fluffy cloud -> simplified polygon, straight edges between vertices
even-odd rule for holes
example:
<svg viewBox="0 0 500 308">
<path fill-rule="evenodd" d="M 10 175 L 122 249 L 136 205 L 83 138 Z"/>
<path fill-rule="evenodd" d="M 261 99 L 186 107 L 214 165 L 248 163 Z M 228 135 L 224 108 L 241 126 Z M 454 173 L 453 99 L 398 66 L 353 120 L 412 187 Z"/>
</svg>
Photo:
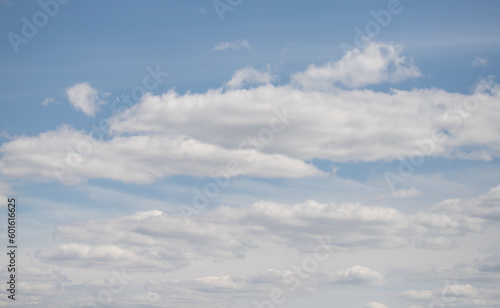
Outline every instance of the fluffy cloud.
<svg viewBox="0 0 500 308">
<path fill-rule="evenodd" d="M 410 61 L 408 61 L 401 55 L 402 49 L 400 46 L 382 43 L 373 42 L 365 46 L 362 50 L 357 48 L 346 53 L 342 59 L 336 62 L 330 62 L 320 67 L 313 65 L 309 66 L 306 71 L 292 75 L 293 82 L 307 88 L 329 88 L 333 85 L 342 85 L 349 88 L 356 88 L 386 82 L 394 83 L 402 81 L 409 78 L 413 78 L 421 76 L 420 70 Z"/>
<path fill-rule="evenodd" d="M 149 137 L 145 136 L 118 137 L 110 140 L 100 140 L 74 130 L 67 126 L 62 126 L 56 130 L 43 133 L 36 137 L 21 137 L 0 147 L 0 151 L 3 155 L 0 164 L 3 174 L 14 177 L 22 177 L 43 180 L 58 180 L 64 183 L 71 184 L 83 182 L 90 178 L 101 178 L 134 183 L 148 183 L 170 175 L 183 174 L 198 176 L 219 176 L 220 171 L 233 176 L 244 175 L 266 177 L 297 177 L 322 175 L 323 173 L 303 161 L 278 154 L 273 155 L 257 152 L 251 148 L 227 149 L 214 145 L 201 142 L 185 137 L 174 137 L 157 135 Z"/>
<path fill-rule="evenodd" d="M 332 88 L 325 90 L 300 89 L 293 84 L 278 86 L 269 83 L 272 78 L 269 73 L 247 68 L 236 72 L 227 89 L 222 88 L 200 93 L 179 94 L 172 90 L 161 95 L 145 95 L 139 103 L 109 119 L 111 135 L 102 139 L 95 135 L 88 136 L 69 127 L 64 127 L 32 137 L 22 136 L 3 144 L 0 149 L 2 173 L 15 178 L 49 180 L 58 178 L 53 169 L 54 162 L 62 164 L 66 183 L 77 183 L 90 178 L 105 178 L 124 182 L 147 183 L 172 175 L 208 176 L 226 170 L 228 162 L 235 160 L 240 163 L 241 170 L 234 175 L 265 177 L 304 177 L 324 174 L 305 161 L 324 159 L 339 162 L 394 160 L 408 157 L 418 160 L 428 156 L 491 160 L 500 155 L 500 104 L 500 87 L 489 78 L 478 83 L 473 93 L 468 95 L 448 92 L 440 89 L 415 89 L 408 91 L 393 90 L 388 93 L 366 90 L 351 90 Z M 361 61 L 370 55 L 382 56 L 381 67 L 385 67 L 390 80 L 396 80 L 405 66 L 397 46 L 378 43 L 357 54 L 346 55 L 338 64 L 352 58 Z M 97 104 L 96 92 L 87 84 L 79 84 L 71 89 L 72 101 L 89 115 L 94 114 Z M 396 191 L 393 197 L 409 197 L 417 194 L 416 190 Z M 242 85 L 267 83 L 246 89 Z M 361 78 L 367 74 L 353 70 Z"/>
<path fill-rule="evenodd" d="M 80 111 L 89 116 L 94 116 L 97 110 L 99 105 L 104 103 L 104 101 L 100 100 L 98 91 L 92 87 L 88 82 L 76 84 L 70 87 L 66 90 L 66 94 L 71 105 L 76 109 Z"/>
<path fill-rule="evenodd" d="M 362 284 L 377 285 L 381 284 L 383 282 L 384 278 L 382 274 L 374 270 L 361 266 L 353 266 L 353 267 L 346 269 L 335 274 L 331 276 L 331 281 L 335 283 L 342 284 L 349 284 L 358 285 Z"/>
<path fill-rule="evenodd" d="M 37 255 L 44 260 L 77 267 L 82 265 L 103 266 L 135 264 L 148 264 L 140 268 L 168 270 L 177 266 L 187 265 L 192 260 L 206 257 L 227 259 L 244 258 L 248 251 L 266 243 L 278 243 L 305 253 L 312 253 L 319 243 L 314 239 L 323 239 L 333 251 L 341 252 L 363 249 L 398 248 L 412 245 L 424 249 L 450 249 L 448 242 L 454 243 L 453 238 L 484 230 L 495 221 L 494 217 L 476 218 L 454 213 L 435 213 L 441 206 L 422 212 L 409 215 L 390 208 L 369 206 L 355 203 L 323 204 L 312 201 L 291 205 L 261 201 L 246 207 L 236 208 L 221 206 L 193 218 L 171 215 L 158 211 L 140 212 L 133 215 L 61 226 L 57 230 L 57 239 L 63 243 L 58 248 L 39 251 Z M 378 273 L 359 266 L 355 266 L 330 277 L 330 281 L 336 283 L 379 283 L 384 278 Z M 497 211 L 500 205 L 492 206 L 490 200 L 480 196 L 482 203 L 469 202 L 470 207 L 487 207 Z"/>
<path fill-rule="evenodd" d="M 500 96 L 500 91 L 497 85 L 479 83 L 474 94 L 466 95 L 435 89 L 427 89 L 384 93 L 365 90 L 336 90 L 332 92 L 307 92 L 288 86 L 265 85 L 257 88 L 223 91 L 215 90 L 202 94 L 191 94 L 179 95 L 172 91 L 160 96 L 147 96 L 138 104 L 111 119 L 111 130 L 118 134 L 169 134 L 181 132 L 197 140 L 230 148 L 238 148 L 245 139 L 269 124 L 269 120 L 277 109 L 293 115 L 287 124 L 262 151 L 270 153 L 278 153 L 305 160 L 320 158 L 341 162 L 350 161 L 368 161 L 400 159 L 416 152 L 426 156 L 455 156 L 462 147 L 477 147 L 494 157 L 500 153 L 500 144 L 497 137 L 500 130 L 500 122 L 496 119 L 500 109 L 496 102 Z M 475 112 L 466 111 L 470 103 Z"/>
</svg>

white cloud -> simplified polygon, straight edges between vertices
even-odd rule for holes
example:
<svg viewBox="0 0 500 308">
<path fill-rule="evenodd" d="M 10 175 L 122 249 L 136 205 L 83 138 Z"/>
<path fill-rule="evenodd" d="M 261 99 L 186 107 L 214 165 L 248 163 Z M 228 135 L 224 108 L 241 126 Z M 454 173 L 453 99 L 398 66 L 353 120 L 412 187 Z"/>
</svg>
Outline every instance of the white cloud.
<svg viewBox="0 0 500 308">
<path fill-rule="evenodd" d="M 269 71 L 259 71 L 255 69 L 250 67 L 246 67 L 235 72 L 231 80 L 227 82 L 225 86 L 229 88 L 239 88 L 245 85 L 254 85 L 267 84 L 271 82 L 274 78 Z"/>
<path fill-rule="evenodd" d="M 89 116 L 94 116 L 100 104 L 106 103 L 100 99 L 98 91 L 92 87 L 88 82 L 76 84 L 70 87 L 66 90 L 66 94 L 71 105 L 76 109 L 80 111 Z"/>
<path fill-rule="evenodd" d="M 473 60 L 472 65 L 475 66 L 487 66 L 489 63 L 487 59 L 483 57 L 477 57 Z"/>
<path fill-rule="evenodd" d="M 357 48 L 346 53 L 342 59 L 336 62 L 329 62 L 322 66 L 311 65 L 305 72 L 298 73 L 292 76 L 293 82 L 305 88 L 320 89 L 330 88 L 336 85 L 342 85 L 349 88 L 356 88 L 385 82 L 396 83 L 409 78 L 421 77 L 420 71 L 411 61 L 407 61 L 405 57 L 401 55 L 402 51 L 402 47 L 396 45 L 374 42 L 365 46 L 362 50 Z"/>
<path fill-rule="evenodd" d="M 139 280 L 131 292 L 125 292 L 112 301 L 118 307 L 132 307 L 143 304 L 160 306 L 168 300 L 170 307 L 202 307 L 218 303 L 214 308 L 244 306 L 255 301 L 261 302 L 269 299 L 269 290 L 284 290 L 286 298 L 299 297 L 309 294 L 336 294 L 339 288 L 356 288 L 356 293 L 378 285 L 396 282 L 400 288 L 399 280 L 389 279 L 371 266 L 331 267 L 347 260 L 341 254 L 355 251 L 388 248 L 408 247 L 415 236 L 432 238 L 441 233 L 460 237 L 467 230 L 465 216 L 460 209 L 437 206 L 416 214 L 404 214 L 394 209 L 350 203 L 336 204 L 323 204 L 312 201 L 291 205 L 262 201 L 249 206 L 237 208 L 224 206 L 209 210 L 192 219 L 169 215 L 159 210 L 152 210 L 125 216 L 60 225 L 55 238 L 61 245 L 41 249 L 34 254 L 44 262 L 87 270 L 121 268 L 135 276 L 138 271 L 147 273 L 146 282 Z M 495 283 L 498 260 L 494 252 L 471 265 L 460 264 L 452 268 L 423 270 L 411 272 L 390 273 L 391 278 L 400 277 L 410 281 L 413 289 L 416 281 L 443 281 L 452 279 L 456 275 L 468 283 L 448 283 L 443 287 L 431 290 L 425 288 L 402 291 L 394 300 L 403 302 L 404 307 L 426 306 L 443 294 L 455 299 L 456 307 L 475 307 L 481 300 L 485 307 L 494 306 L 499 294 L 493 285 L 479 287 L 471 282 Z M 233 274 L 227 262 L 233 262 L 240 268 L 243 264 L 256 263 L 255 253 L 266 247 L 286 247 L 292 264 L 296 264 L 295 257 L 313 256 L 318 243 L 315 239 L 330 235 L 330 240 L 323 242 L 332 249 L 335 261 L 329 267 L 326 261 L 319 272 L 308 273 L 307 279 L 302 279 L 296 289 L 291 290 L 297 275 L 296 270 L 272 268 L 252 274 Z M 107 283 L 100 278 L 63 288 L 78 301 L 85 302 L 84 296 L 93 295 Z M 500 204 L 495 203 L 500 191 L 500 185 L 473 200 L 461 200 L 467 208 L 483 208 L 498 209 Z M 217 259 L 223 266 L 193 277 L 192 269 Z M 62 287 L 51 282 L 37 287 L 32 294 L 60 292 Z M 177 275 L 179 271 L 161 275 L 162 271 L 181 270 L 190 264 L 197 264 L 184 270 L 184 276 Z M 490 221 L 482 220 L 477 223 L 488 225 L 495 222 L 496 217 L 489 217 Z M 373 302 L 364 307 L 385 307 Z M 466 232 L 481 231 L 480 227 Z M 397 250 L 386 252 L 392 256 Z"/>
<path fill-rule="evenodd" d="M 439 288 L 432 290 L 407 290 L 400 293 L 399 297 L 407 303 L 427 303 L 431 306 L 444 306 L 446 303 L 452 307 L 494 307 L 498 305 L 498 296 L 500 292 L 496 289 L 486 287 L 484 288 L 477 288 L 469 284 L 460 285 L 458 284 L 450 284 L 448 280 L 445 285 Z"/>
<path fill-rule="evenodd" d="M 90 178 L 110 179 L 130 183 L 148 183 L 170 175 L 181 174 L 196 176 L 209 176 L 214 174 L 218 177 L 221 172 L 235 176 L 242 175 L 264 177 L 299 177 L 324 175 L 321 171 L 301 160 L 295 159 L 279 154 L 267 154 L 248 149 L 229 149 L 197 141 L 183 136 L 173 137 L 156 135 L 151 137 L 145 136 L 119 137 L 100 141 L 66 126 L 63 126 L 54 131 L 49 131 L 36 137 L 21 137 L 0 147 L 0 151 L 3 155 L 0 165 L 3 174 L 17 177 L 36 178 L 42 180 L 59 180 L 67 184 L 73 184 L 83 182 Z"/>
<path fill-rule="evenodd" d="M 489 78 L 479 82 L 472 94 L 467 95 L 436 89 L 393 90 L 388 93 L 365 90 L 304 90 L 291 85 L 278 86 L 270 84 L 272 77 L 269 73 L 247 68 L 236 72 L 226 90 L 222 88 L 200 93 L 179 94 L 172 90 L 161 95 L 146 94 L 139 103 L 110 118 L 111 138 L 104 141 L 98 141 L 69 127 L 43 133 L 33 137 L 22 136 L 2 145 L 0 165 L 3 174 L 16 178 L 48 180 L 56 179 L 52 164 L 58 162 L 65 164 L 70 149 L 76 149 L 79 141 L 93 144 L 91 153 L 85 153 L 65 175 L 67 183 L 77 183 L 90 178 L 105 178 L 124 182 L 147 183 L 172 175 L 210 176 L 211 172 L 224 171 L 227 163 L 233 159 L 241 163 L 242 170 L 235 175 L 263 177 L 302 177 L 325 174 L 305 162 L 314 159 L 323 159 L 340 162 L 395 160 L 414 155 L 468 159 L 494 159 L 500 155 L 500 104 L 500 87 Z M 98 104 L 95 91 L 87 84 L 80 84 L 74 88 L 75 102 L 85 107 L 86 114 L 94 114 Z M 403 61 L 396 46 L 379 44 L 371 47 L 374 51 L 365 51 L 354 58 L 375 54 L 385 57 L 380 66 L 389 66 Z M 418 192 L 414 189 L 399 191 L 388 197 L 397 198 L 415 196 Z M 263 85 L 246 89 L 238 87 L 263 83 Z M 445 141 L 429 141 L 439 135 Z"/>
<path fill-rule="evenodd" d="M 249 40 L 242 39 L 231 42 L 222 42 L 216 45 L 213 49 L 215 51 L 219 51 L 227 49 L 237 50 L 241 48 L 250 49 L 251 49 L 251 47 L 248 41 Z"/>
<path fill-rule="evenodd" d="M 331 279 L 332 282 L 340 284 L 347 284 L 362 285 L 366 284 L 371 285 L 379 285 L 383 283 L 384 279 L 382 274 L 374 270 L 361 266 L 356 265 L 350 268 L 340 271 L 332 276 Z"/>
<path fill-rule="evenodd" d="M 368 161 L 402 159 L 417 151 L 431 156 L 462 157 L 457 150 L 469 146 L 473 146 L 495 158 L 500 152 L 500 143 L 498 137 L 500 130 L 500 106 L 496 103 L 500 95 L 499 85 L 490 86 L 489 90 L 478 88 L 474 94 L 466 95 L 435 89 L 400 91 L 394 90 L 390 94 L 365 90 L 337 90 L 333 92 L 304 91 L 288 86 L 267 85 L 256 88 L 226 91 L 216 90 L 201 94 L 190 94 L 180 95 L 172 91 L 160 96 L 147 96 L 138 104 L 111 119 L 111 130 L 117 133 L 147 134 L 152 133 L 182 133 L 195 139 L 212 144 L 216 143 L 226 148 L 237 148 L 246 137 L 253 135 L 263 127 L 267 127 L 274 108 L 296 115 L 263 151 L 270 153 L 278 153 L 305 160 L 321 158 L 339 162 L 352 161 Z M 456 106 L 476 101 L 480 107 L 464 119 L 459 114 Z M 429 140 L 440 133 L 446 142 L 434 142 L 430 150 L 421 146 L 424 140 Z"/>
<path fill-rule="evenodd" d="M 225 259 L 244 258 L 247 252 L 265 243 L 278 243 L 305 253 L 312 253 L 318 244 L 314 239 L 329 237 L 328 244 L 332 250 L 340 253 L 363 249 L 400 248 L 414 245 L 422 249 L 442 249 L 456 238 L 471 233 L 482 232 L 500 217 L 490 216 L 480 219 L 454 212 L 436 214 L 440 207 L 414 214 L 404 214 L 394 209 L 384 207 L 366 206 L 354 203 L 324 204 L 312 201 L 291 205 L 261 201 L 246 207 L 235 208 L 223 206 L 201 213 L 195 219 L 169 215 L 160 211 L 139 212 L 133 215 L 59 226 L 56 237 L 62 243 L 59 247 L 40 251 L 37 256 L 47 261 L 78 267 L 87 264 L 104 267 L 119 264 L 138 267 L 141 262 L 150 270 L 158 269 L 165 270 L 188 264 L 193 260 L 208 257 Z M 329 282 L 353 284 L 357 283 L 378 284 L 384 280 L 380 273 L 361 266 L 355 266 L 330 276 Z M 470 203 L 473 208 L 488 208 L 492 211 L 499 211 L 500 203 L 493 206 L 490 199 L 482 199 L 483 195 L 475 199 L 483 201 Z M 490 262 L 485 264 L 494 264 L 488 268 L 495 268 L 495 263 Z"/>
</svg>

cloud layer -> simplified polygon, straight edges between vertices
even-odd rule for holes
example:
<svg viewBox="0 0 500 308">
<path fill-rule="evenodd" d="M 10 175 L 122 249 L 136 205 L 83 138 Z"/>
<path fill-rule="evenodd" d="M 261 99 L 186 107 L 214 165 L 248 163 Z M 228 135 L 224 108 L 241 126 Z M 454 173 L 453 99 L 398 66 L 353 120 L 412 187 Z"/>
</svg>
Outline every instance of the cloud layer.
<svg viewBox="0 0 500 308">
<path fill-rule="evenodd" d="M 139 103 L 109 118 L 111 136 L 105 131 L 94 131 L 85 134 L 66 126 L 30 137 L 22 136 L 0 146 L 2 174 L 15 178 L 50 180 L 58 179 L 69 184 L 82 182 L 90 178 L 105 178 L 124 182 L 147 183 L 172 175 L 211 176 L 227 171 L 228 165 L 236 162 L 239 168 L 231 176 L 278 177 L 298 178 L 325 174 L 306 162 L 315 159 L 324 159 L 336 162 L 348 162 L 411 159 L 419 161 L 429 156 L 479 160 L 490 160 L 499 156 L 500 107 L 497 103 L 500 97 L 500 88 L 491 78 L 480 81 L 472 94 L 453 93 L 438 89 L 393 90 L 387 93 L 363 89 L 341 89 L 335 86 L 337 81 L 353 87 L 387 81 L 395 81 L 418 75 L 418 70 L 401 56 L 401 48 L 390 44 L 373 43 L 361 50 L 350 51 L 339 62 L 331 63 L 321 68 L 311 67 L 305 72 L 294 75 L 295 82 L 287 85 L 273 85 L 271 73 L 248 68 L 238 70 L 224 88 L 208 90 L 204 93 L 179 94 L 172 90 L 160 95 L 146 94 Z M 87 83 L 80 83 L 67 90 L 70 103 L 88 115 L 94 115 L 100 103 L 97 92 Z M 415 196 L 418 191 L 401 191 L 391 196 L 395 198 Z M 303 89 L 309 81 L 322 87 Z M 254 85 L 247 89 L 240 87 Z"/>
</svg>

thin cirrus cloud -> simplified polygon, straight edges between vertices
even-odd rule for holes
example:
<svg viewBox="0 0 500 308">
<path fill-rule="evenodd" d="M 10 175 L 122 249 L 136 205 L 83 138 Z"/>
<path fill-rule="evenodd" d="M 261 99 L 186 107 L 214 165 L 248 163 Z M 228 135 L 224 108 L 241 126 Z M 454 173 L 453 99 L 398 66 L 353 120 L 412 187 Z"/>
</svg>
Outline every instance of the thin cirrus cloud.
<svg viewBox="0 0 500 308">
<path fill-rule="evenodd" d="M 100 105 L 106 103 L 100 97 L 99 92 L 95 89 L 87 82 L 82 82 L 84 83 L 79 83 L 67 88 L 66 93 L 69 102 L 75 109 L 80 111 L 89 116 L 94 116 Z"/>
<path fill-rule="evenodd" d="M 248 40 L 242 39 L 231 42 L 221 42 L 214 46 L 212 50 L 215 51 L 219 51 L 227 49 L 236 50 L 244 48 L 245 49 L 250 50 L 251 48 L 250 44 L 249 44 Z"/>
<path fill-rule="evenodd" d="M 388 198 L 400 199 L 405 198 L 410 198 L 415 197 L 421 195 L 421 191 L 417 189 L 412 187 L 407 189 L 401 188 L 403 189 L 396 190 L 389 194 L 385 195 L 381 195 L 377 197 L 380 200 Z"/>
<path fill-rule="evenodd" d="M 473 60 L 472 65 L 475 66 L 487 66 L 489 63 L 487 59 L 483 57 L 477 57 Z"/>
</svg>

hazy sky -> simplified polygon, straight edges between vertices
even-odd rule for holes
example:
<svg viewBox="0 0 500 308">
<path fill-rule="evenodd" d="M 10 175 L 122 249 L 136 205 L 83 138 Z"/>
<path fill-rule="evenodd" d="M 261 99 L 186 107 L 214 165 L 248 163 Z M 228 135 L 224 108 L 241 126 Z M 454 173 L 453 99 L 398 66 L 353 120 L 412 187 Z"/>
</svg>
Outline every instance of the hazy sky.
<svg viewBox="0 0 500 308">
<path fill-rule="evenodd" d="M 205 0 L 167 1 L 0 0 L 0 150 L 1 244 L 6 247 L 7 197 L 15 197 L 18 204 L 18 279 L 15 305 L 3 290 L 0 307 L 150 307 L 263 308 L 344 307 L 349 308 L 500 307 L 500 82 L 500 1 L 385 1 Z M 7 281 L 7 255 L 3 255 L 1 281 Z"/>
</svg>

